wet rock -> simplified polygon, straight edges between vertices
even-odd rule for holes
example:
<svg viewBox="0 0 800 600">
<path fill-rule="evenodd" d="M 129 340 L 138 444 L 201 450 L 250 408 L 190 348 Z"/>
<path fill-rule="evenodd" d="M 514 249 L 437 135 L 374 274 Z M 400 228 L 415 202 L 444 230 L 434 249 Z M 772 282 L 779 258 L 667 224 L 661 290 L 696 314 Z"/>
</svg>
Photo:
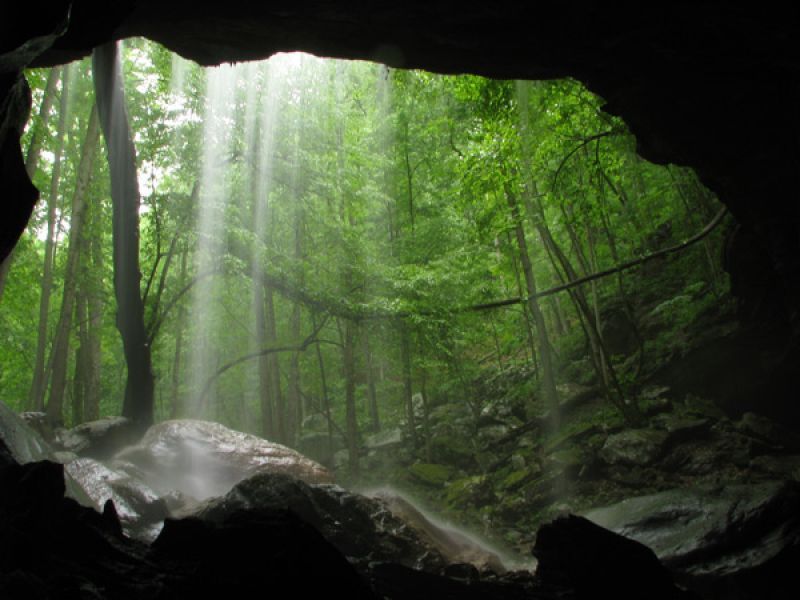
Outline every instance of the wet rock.
<svg viewBox="0 0 800 600">
<path fill-rule="evenodd" d="M 755 458 L 750 462 L 750 466 L 753 470 L 763 472 L 776 479 L 800 481 L 800 455 L 778 456 L 771 456 L 763 455 Z"/>
<path fill-rule="evenodd" d="M 435 548 L 442 556 L 448 565 L 460 564 L 469 565 L 478 570 L 499 573 L 505 572 L 505 566 L 497 554 L 483 546 L 481 543 L 465 534 L 441 523 L 435 523 L 432 518 L 426 516 L 408 500 L 391 490 L 382 490 L 372 494 L 372 497 L 384 502 L 394 516 L 399 518 L 417 532 L 424 541 Z"/>
<path fill-rule="evenodd" d="M 124 417 L 106 417 L 101 419 L 81 424 L 71 429 L 60 429 L 55 432 L 55 444 L 65 451 L 72 452 L 80 456 L 103 460 L 109 458 L 120 449 L 133 443 L 140 437 L 140 433 L 131 421 Z"/>
<path fill-rule="evenodd" d="M 608 465 L 628 465 L 643 466 L 653 463 L 663 455 L 668 435 L 665 431 L 649 429 L 638 429 L 625 431 L 609 436 L 600 451 L 600 456 Z"/>
<path fill-rule="evenodd" d="M 376 491 L 373 497 L 362 496 L 332 485 L 311 485 L 282 474 L 261 473 L 235 486 L 225 497 L 210 500 L 197 512 L 197 518 L 219 524 L 235 512 L 248 511 L 257 515 L 264 511 L 290 510 L 320 531 L 324 537 L 344 554 L 361 565 L 373 561 L 391 561 L 436 573 L 450 562 L 473 562 L 478 569 L 488 565 L 503 568 L 498 559 L 461 534 L 435 525 L 405 500 L 385 490 Z"/>
<path fill-rule="evenodd" d="M 424 485 L 436 488 L 441 487 L 454 478 L 455 473 L 452 468 L 441 464 L 423 463 L 418 463 L 410 466 L 408 469 L 409 474 L 418 482 Z"/>
<path fill-rule="evenodd" d="M 343 442 L 339 436 L 330 438 L 327 432 L 313 432 L 305 433 L 297 440 L 297 449 L 304 455 L 324 465 L 332 466 L 334 463 L 334 454 L 343 447 Z"/>
<path fill-rule="evenodd" d="M 706 439 L 710 432 L 712 424 L 711 420 L 707 418 L 698 418 L 679 416 L 672 414 L 658 416 L 653 422 L 656 423 L 668 433 L 667 445 L 672 445 L 692 440 Z"/>
<path fill-rule="evenodd" d="M 392 428 L 370 435 L 365 439 L 364 444 L 369 450 L 390 449 L 402 444 L 403 440 L 402 430 L 399 428 Z"/>
<path fill-rule="evenodd" d="M 468 469 L 476 465 L 475 452 L 466 435 L 459 435 L 455 433 L 445 433 L 433 436 L 430 441 L 431 453 L 431 457 L 435 462 L 456 466 L 460 468 Z"/>
<path fill-rule="evenodd" d="M 559 398 L 560 407 L 562 411 L 569 411 L 578 407 L 598 396 L 598 391 L 596 388 L 575 383 L 568 382 L 557 385 L 557 389 Z"/>
<path fill-rule="evenodd" d="M 52 448 L 39 433 L 2 402 L 0 402 L 0 439 L 5 445 L 15 461 L 23 464 L 52 458 Z"/>
<path fill-rule="evenodd" d="M 584 518 L 570 515 L 556 520 L 539 528 L 533 552 L 538 561 L 537 576 L 541 584 L 562 587 L 572 591 L 571 597 L 580 599 L 611 598 L 618 600 L 638 600 L 645 598 L 664 600 L 690 599 L 695 596 L 682 591 L 674 585 L 671 575 L 659 562 L 652 550 L 637 542 L 612 532 Z"/>
<path fill-rule="evenodd" d="M 736 425 L 737 430 L 746 435 L 754 437 L 781 450 L 792 451 L 796 451 L 800 450 L 800 437 L 795 433 L 784 428 L 774 421 L 766 417 L 751 412 L 747 412 L 742 416 L 740 420 Z"/>
<path fill-rule="evenodd" d="M 731 485 L 712 488 L 697 486 L 687 489 L 676 489 L 656 494 L 628 499 L 609 507 L 587 512 L 586 517 L 596 523 L 644 544 L 651 548 L 663 563 L 674 572 L 681 582 L 719 597 L 725 597 L 724 591 L 743 584 L 756 572 L 771 571 L 778 580 L 793 577 L 795 568 L 787 558 L 793 555 L 796 566 L 800 553 L 800 484 L 774 481 L 753 485 Z"/>
<path fill-rule="evenodd" d="M 176 563 L 179 568 L 191 566 L 192 576 L 179 579 L 171 577 L 170 598 L 255 598 L 273 595 L 289 595 L 300 598 L 322 598 L 334 591 L 345 598 L 366 599 L 375 597 L 365 582 L 339 552 L 306 522 L 288 510 L 263 510 L 258 512 L 234 512 L 217 521 L 190 519 L 167 522 L 162 533 L 153 545 L 154 555 L 163 564 Z"/>
<path fill-rule="evenodd" d="M 45 440 L 50 444 L 54 438 L 54 430 L 47 417 L 46 413 L 38 411 L 25 411 L 18 415 L 24 422 L 38 433 Z"/>
<path fill-rule="evenodd" d="M 246 433 L 235 431 L 216 423 L 188 419 L 167 421 L 152 426 L 138 444 L 119 453 L 116 458 L 136 465 L 146 483 L 159 493 L 164 494 L 175 490 L 199 500 L 224 494 L 235 484 L 258 472 L 266 471 L 290 474 L 306 481 L 319 483 L 332 481 L 332 476 L 322 465 L 285 446 Z"/>
<path fill-rule="evenodd" d="M 112 469 L 93 459 L 87 458 L 79 458 L 66 465 L 65 470 L 81 487 L 88 495 L 94 508 L 102 513 L 107 500 L 113 501 L 116 512 L 126 534 L 143 541 L 153 541 L 160 530 L 162 522 L 169 514 L 166 502 L 144 483 L 126 474 Z"/>
</svg>

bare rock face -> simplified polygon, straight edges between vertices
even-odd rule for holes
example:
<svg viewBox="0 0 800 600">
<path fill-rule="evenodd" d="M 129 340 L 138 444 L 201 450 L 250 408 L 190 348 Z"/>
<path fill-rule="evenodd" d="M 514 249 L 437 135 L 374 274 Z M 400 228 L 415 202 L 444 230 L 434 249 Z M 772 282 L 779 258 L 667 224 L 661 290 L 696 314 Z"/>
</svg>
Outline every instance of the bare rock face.
<svg viewBox="0 0 800 600">
<path fill-rule="evenodd" d="M 164 520 L 169 514 L 167 502 L 143 482 L 123 472 L 110 468 L 98 461 L 90 458 L 78 458 L 65 465 L 64 470 L 87 494 L 91 503 L 91 507 L 102 513 L 108 500 L 112 501 L 124 532 L 135 539 L 150 542 L 156 538 L 161 529 Z"/>
<path fill-rule="evenodd" d="M 329 483 L 334 480 L 328 470 L 318 463 L 285 446 L 246 433 L 235 431 L 217 423 L 189 419 L 166 421 L 152 426 L 137 445 L 122 451 L 115 457 L 117 461 L 135 465 L 140 476 L 159 493 L 166 494 L 176 490 L 198 500 L 224 495 L 237 483 L 259 472 L 284 473 L 310 483 Z"/>
<path fill-rule="evenodd" d="M 210 500 L 195 513 L 202 520 L 219 524 L 234 514 L 244 512 L 256 516 L 260 513 L 289 510 L 317 529 L 335 547 L 356 564 L 366 565 L 372 562 L 392 562 L 433 573 L 440 573 L 450 564 L 468 564 L 477 569 L 502 574 L 506 569 L 498 556 L 460 532 L 435 524 L 409 502 L 391 491 L 385 489 L 371 497 L 351 492 L 334 485 L 312 485 L 283 474 L 265 472 L 241 482 L 223 497 Z"/>
<path fill-rule="evenodd" d="M 758 597 L 762 595 L 758 587 L 769 581 L 775 598 L 790 597 L 788 591 L 796 587 L 794 574 L 800 552 L 800 483 L 773 481 L 756 484 L 719 487 L 696 486 L 690 489 L 675 489 L 651 495 L 630 498 L 612 506 L 591 511 L 585 516 L 595 523 L 648 546 L 679 581 L 713 598 L 724 598 L 734 588 L 744 597 Z"/>
<path fill-rule="evenodd" d="M 54 432 L 54 443 L 66 451 L 73 452 L 79 456 L 94 458 L 100 460 L 108 458 L 120 448 L 136 441 L 140 434 L 132 421 L 124 417 L 112 416 L 81 424 L 71 429 L 59 429 Z"/>
<path fill-rule="evenodd" d="M 407 499 L 388 489 L 384 489 L 372 494 L 374 499 L 384 504 L 395 518 L 402 520 L 418 534 L 428 544 L 440 552 L 448 564 L 469 564 L 482 571 L 487 570 L 500 574 L 505 572 L 506 568 L 499 556 L 466 534 L 446 526 L 437 524 L 427 517 Z"/>
</svg>

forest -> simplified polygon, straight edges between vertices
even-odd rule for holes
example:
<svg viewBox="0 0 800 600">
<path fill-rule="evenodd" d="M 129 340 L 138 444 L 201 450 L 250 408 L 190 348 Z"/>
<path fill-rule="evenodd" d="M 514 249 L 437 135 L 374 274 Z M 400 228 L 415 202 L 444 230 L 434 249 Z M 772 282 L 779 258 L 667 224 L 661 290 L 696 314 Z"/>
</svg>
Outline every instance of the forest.
<svg viewBox="0 0 800 600">
<path fill-rule="evenodd" d="M 114 52 L 59 67 L 28 70 L 34 109 L 23 137 L 24 165 L 42 195 L 28 229 L 0 272 L 0 391 L 4 403 L 50 434 L 122 414 L 141 429 L 176 419 L 202 419 L 286 446 L 324 465 L 341 485 L 351 489 L 394 487 L 440 517 L 468 527 L 510 553 L 529 554 L 537 527 L 557 514 L 595 509 L 638 495 L 738 477 L 753 466 L 723 458 L 735 436 L 758 436 L 766 420 L 746 414 L 727 421 L 701 368 L 704 348 L 736 331 L 743 306 L 731 297 L 724 242 L 736 223 L 689 168 L 643 161 L 624 121 L 603 112 L 604 101 L 575 80 L 508 81 L 392 69 L 380 64 L 280 53 L 265 61 L 202 68 L 149 41 L 131 38 Z M 94 91 L 105 84 L 123 112 L 106 107 Z M 107 147 L 108 132 L 115 127 L 128 141 Z M 756 479 L 775 476 L 765 463 Z"/>
</svg>

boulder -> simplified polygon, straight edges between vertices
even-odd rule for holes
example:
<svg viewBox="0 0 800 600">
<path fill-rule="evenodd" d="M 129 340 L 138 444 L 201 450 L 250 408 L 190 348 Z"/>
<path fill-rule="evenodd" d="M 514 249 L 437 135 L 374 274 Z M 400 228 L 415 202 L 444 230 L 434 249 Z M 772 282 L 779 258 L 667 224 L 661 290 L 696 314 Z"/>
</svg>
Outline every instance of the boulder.
<svg viewBox="0 0 800 600">
<path fill-rule="evenodd" d="M 771 571 L 776 579 L 792 577 L 800 556 L 800 483 L 774 481 L 751 485 L 734 485 L 670 490 L 656 494 L 628 499 L 612 506 L 590 511 L 585 516 L 593 522 L 649 546 L 681 582 L 719 597 L 725 597 L 725 591 L 744 584 L 756 572 Z"/>
<path fill-rule="evenodd" d="M 573 515 L 567 515 L 540 527 L 532 553 L 538 561 L 537 577 L 542 584 L 572 590 L 566 597 L 579 599 L 610 598 L 617 600 L 639 600 L 643 598 L 663 600 L 688 600 L 695 597 L 676 587 L 669 572 L 661 565 L 652 550 L 639 543 L 608 530 L 586 519 Z"/>
<path fill-rule="evenodd" d="M 451 562 L 470 562 L 479 568 L 491 566 L 501 569 L 502 565 L 498 558 L 461 534 L 435 525 L 406 500 L 387 490 L 380 490 L 371 497 L 356 494 L 333 485 L 312 485 L 284 474 L 260 473 L 236 485 L 225 497 L 210 500 L 195 514 L 202 520 L 214 523 L 222 523 L 233 514 L 244 511 L 254 515 L 288 509 L 320 531 L 325 538 L 345 555 L 358 564 L 366 564 L 372 561 L 388 561 L 437 573 Z"/>
<path fill-rule="evenodd" d="M 65 451 L 72 452 L 80 456 L 103 460 L 109 458 L 121 448 L 125 447 L 137 441 L 140 436 L 140 432 L 132 421 L 124 417 L 112 416 L 81 424 L 71 429 L 62 429 L 54 431 L 55 444 Z"/>
<path fill-rule="evenodd" d="M 748 435 L 773 446 L 778 450 L 795 452 L 800 451 L 800 436 L 796 433 L 786 429 L 774 421 L 766 417 L 750 412 L 746 412 L 735 426 L 743 434 Z"/>
<path fill-rule="evenodd" d="M 319 432 L 311 431 L 300 436 L 296 446 L 299 452 L 308 457 L 324 465 L 332 466 L 334 462 L 334 454 L 344 446 L 340 436 L 335 436 L 330 439 L 327 432 Z"/>
<path fill-rule="evenodd" d="M 0 402 L 0 439 L 5 445 L 13 459 L 18 463 L 23 464 L 52 458 L 52 449 L 39 433 L 2 402 Z"/>
<path fill-rule="evenodd" d="M 383 502 L 395 517 L 399 518 L 415 530 L 426 543 L 437 549 L 449 566 L 462 565 L 469 565 L 475 570 L 503 573 L 506 569 L 498 554 L 488 548 L 482 543 L 465 533 L 441 523 L 437 523 L 433 517 L 425 514 L 408 499 L 389 489 L 381 489 L 370 496 Z"/>
<path fill-rule="evenodd" d="M 187 419 L 161 422 L 151 427 L 138 444 L 119 453 L 116 458 L 133 464 L 139 469 L 145 482 L 160 494 L 176 491 L 200 500 L 225 494 L 237 483 L 258 472 L 267 471 L 289 474 L 302 480 L 315 483 L 332 482 L 332 476 L 322 465 L 285 446 L 246 433 L 235 431 L 217 423 Z"/>
<path fill-rule="evenodd" d="M 403 440 L 403 434 L 401 428 L 395 428 L 391 429 L 387 429 L 373 434 L 365 438 L 364 444 L 368 450 L 375 450 L 392 449 L 402 444 Z"/>
<path fill-rule="evenodd" d="M 608 437 L 600 452 L 600 457 L 609 465 L 643 466 L 651 464 L 660 458 L 664 452 L 668 434 L 663 431 L 651 429 L 635 429 L 621 432 Z"/>
<path fill-rule="evenodd" d="M 102 512 L 107 501 L 112 500 L 124 532 L 134 538 L 149 542 L 153 541 L 159 533 L 164 520 L 169 514 L 167 503 L 153 490 L 143 482 L 125 473 L 114 470 L 91 458 L 79 458 L 65 465 L 65 472 L 71 476 L 89 496 L 92 505 L 98 512 Z"/>
</svg>

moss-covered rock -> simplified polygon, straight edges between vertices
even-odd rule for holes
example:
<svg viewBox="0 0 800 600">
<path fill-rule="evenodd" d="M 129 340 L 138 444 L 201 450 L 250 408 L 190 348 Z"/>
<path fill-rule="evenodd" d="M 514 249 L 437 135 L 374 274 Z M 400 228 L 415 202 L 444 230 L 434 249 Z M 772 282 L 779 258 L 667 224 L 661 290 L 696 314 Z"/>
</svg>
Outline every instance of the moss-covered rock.
<svg viewBox="0 0 800 600">
<path fill-rule="evenodd" d="M 427 463 L 418 463 L 408 467 L 408 472 L 416 482 L 433 487 L 443 487 L 447 481 L 452 480 L 456 471 L 450 467 L 439 464 Z"/>
<path fill-rule="evenodd" d="M 518 489 L 529 479 L 535 475 L 530 470 L 526 469 L 521 469 L 519 470 L 514 470 L 501 481 L 499 485 L 502 490 L 511 491 Z"/>
<path fill-rule="evenodd" d="M 468 469 L 475 466 L 475 458 L 474 451 L 469 442 L 467 436 L 459 436 L 451 434 L 434 436 L 431 442 L 431 452 L 433 459 L 439 463 L 453 465 L 462 468 Z"/>
<path fill-rule="evenodd" d="M 494 496 L 492 483 L 483 476 L 478 475 L 455 480 L 448 484 L 445 493 L 445 499 L 446 503 L 450 508 L 457 509 L 462 509 L 468 506 L 477 506 L 484 505 L 492 501 Z"/>
</svg>

